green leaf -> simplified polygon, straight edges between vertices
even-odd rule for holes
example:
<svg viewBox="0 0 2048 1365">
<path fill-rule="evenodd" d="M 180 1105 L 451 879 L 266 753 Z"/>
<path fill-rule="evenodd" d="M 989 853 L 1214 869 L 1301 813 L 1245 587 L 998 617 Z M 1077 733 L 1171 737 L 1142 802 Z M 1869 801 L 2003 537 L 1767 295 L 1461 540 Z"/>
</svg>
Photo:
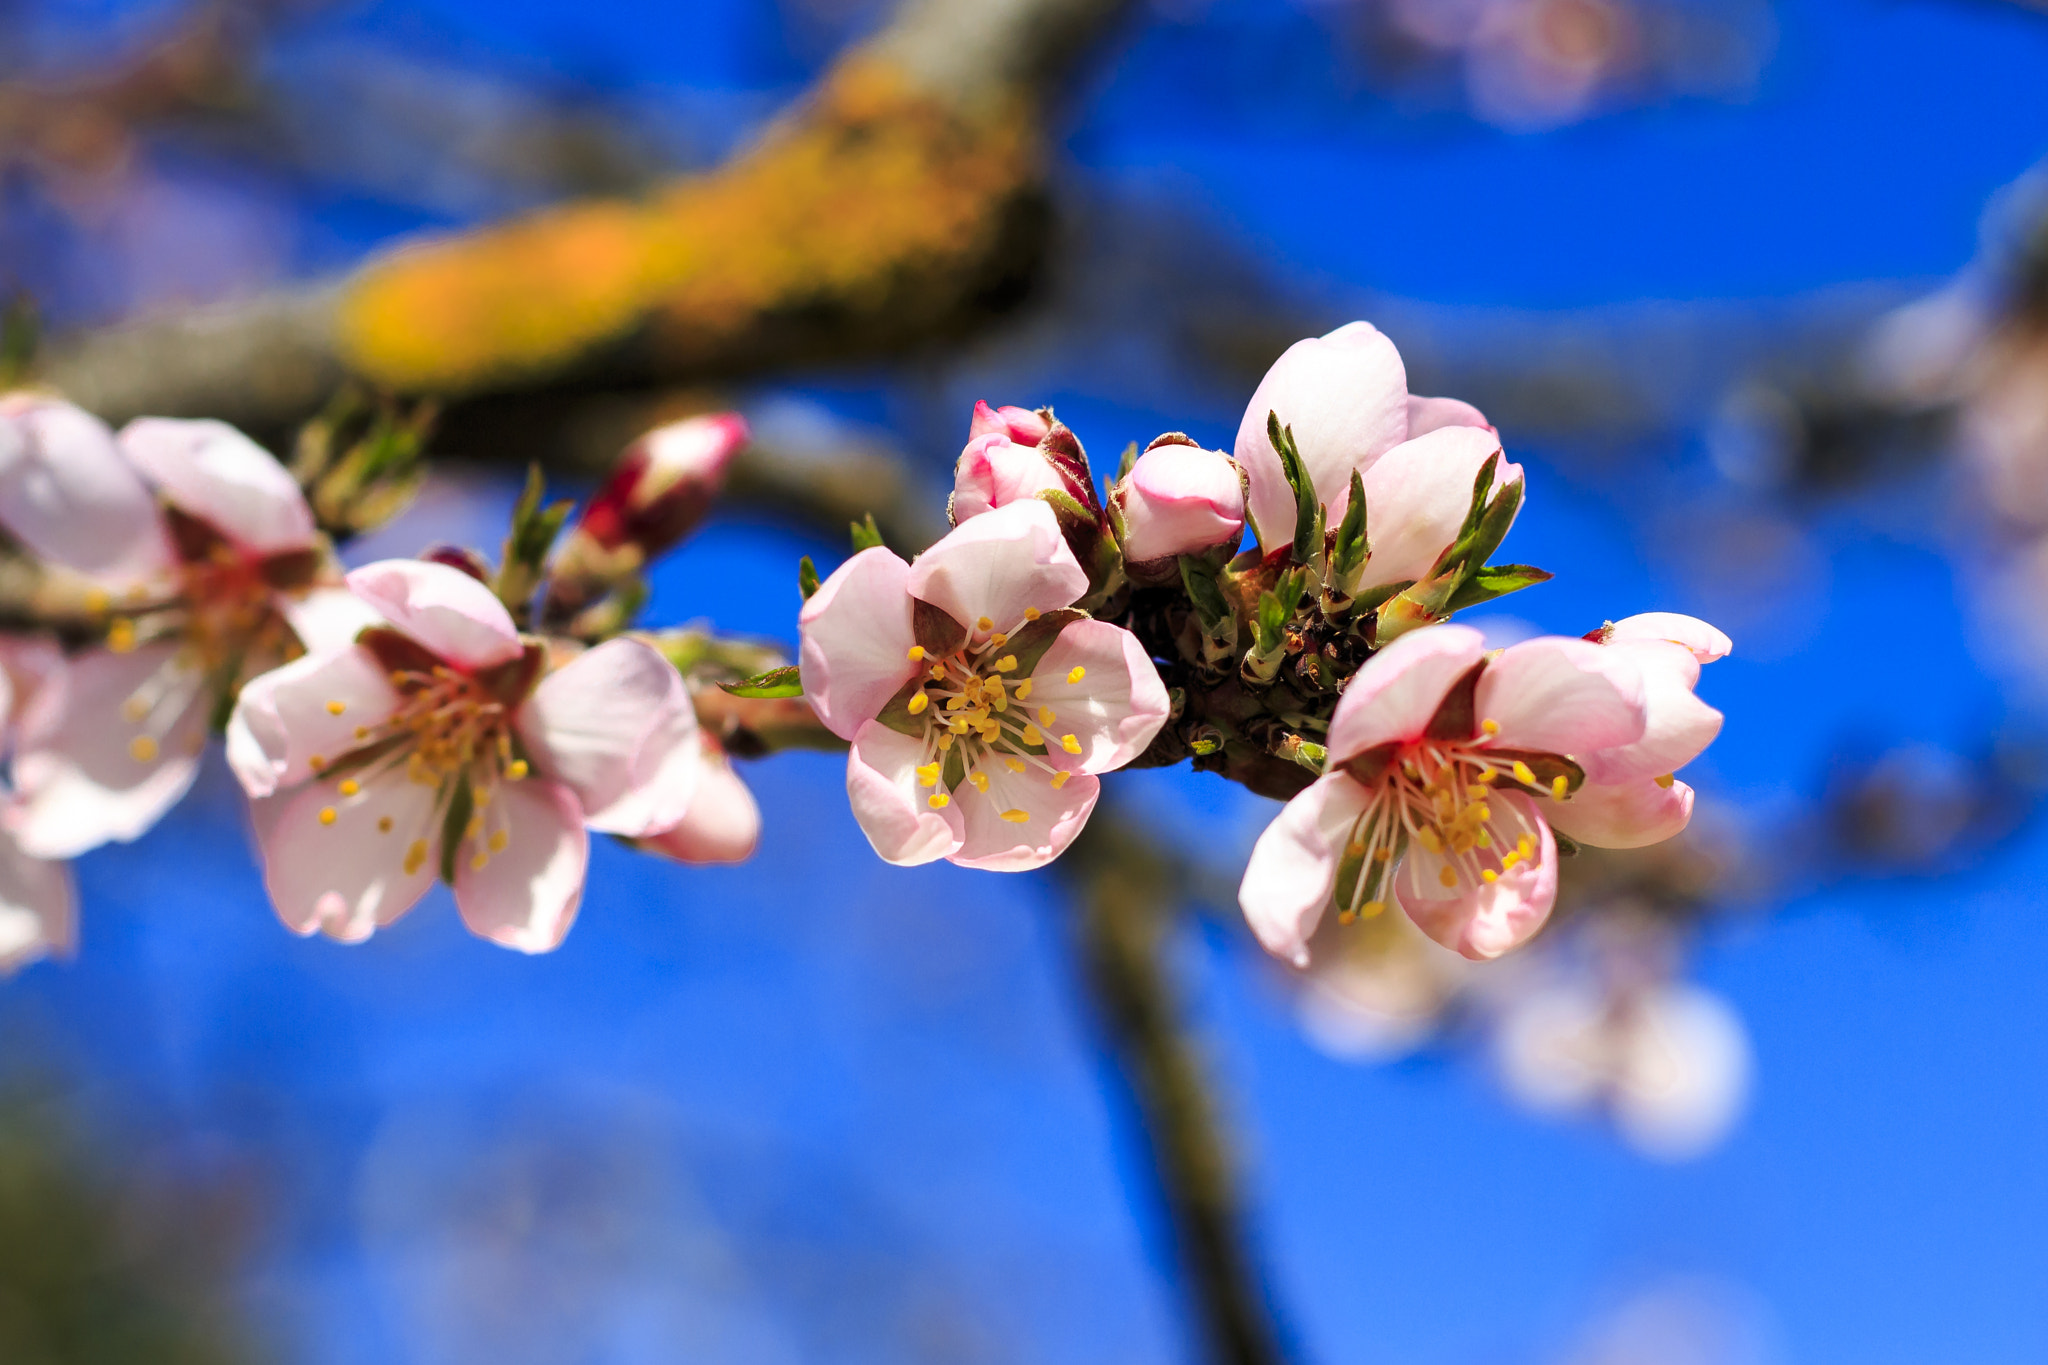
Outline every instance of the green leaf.
<svg viewBox="0 0 2048 1365">
<path fill-rule="evenodd" d="M 1453 612 L 1482 604 L 1552 579 L 1552 573 L 1533 566 L 1509 564 L 1482 567 L 1467 577 L 1448 600 L 1447 611 Z"/>
<path fill-rule="evenodd" d="M 787 665 L 762 672 L 737 682 L 721 682 L 720 689 L 732 696 L 749 699 L 775 699 L 801 697 L 803 690 L 798 665 Z"/>
<path fill-rule="evenodd" d="M 1183 555 L 1179 559 L 1179 566 L 1184 587 L 1195 610 L 1199 623 L 1206 632 L 1212 632 L 1231 616 L 1227 601 L 1217 582 L 1215 569 L 1203 558 Z"/>
<path fill-rule="evenodd" d="M 800 559 L 799 568 L 799 586 L 803 600 L 807 601 L 819 590 L 820 582 L 814 562 L 807 554 Z"/>
<path fill-rule="evenodd" d="M 884 540 L 876 524 L 873 514 L 869 512 L 862 522 L 850 523 L 850 529 L 853 552 L 857 554 L 868 549 L 884 546 Z"/>
<path fill-rule="evenodd" d="M 1293 439 L 1290 427 L 1282 427 L 1276 411 L 1269 411 L 1268 437 L 1281 461 L 1284 475 L 1295 494 L 1297 503 L 1294 536 L 1291 549 L 1292 561 L 1298 564 L 1308 563 L 1320 549 L 1318 506 L 1313 485 Z"/>
<path fill-rule="evenodd" d="M 1354 469 L 1351 476 L 1350 499 L 1345 515 L 1338 528 L 1331 555 L 1331 572 L 1336 581 L 1345 582 L 1363 564 L 1369 552 L 1367 537 L 1367 505 L 1360 473 Z"/>
<path fill-rule="evenodd" d="M 1294 612 L 1273 591 L 1261 592 L 1258 602 L 1256 626 L 1256 648 L 1259 653 L 1269 655 L 1279 651 L 1284 629 Z"/>
</svg>

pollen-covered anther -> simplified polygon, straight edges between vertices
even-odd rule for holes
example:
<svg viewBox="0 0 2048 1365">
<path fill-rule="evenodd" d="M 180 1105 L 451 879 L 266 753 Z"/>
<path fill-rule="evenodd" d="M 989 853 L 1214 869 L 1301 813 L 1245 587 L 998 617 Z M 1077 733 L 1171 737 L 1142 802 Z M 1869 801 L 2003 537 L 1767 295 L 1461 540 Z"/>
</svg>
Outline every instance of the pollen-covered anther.
<svg viewBox="0 0 2048 1365">
<path fill-rule="evenodd" d="M 936 792 L 928 798 L 928 804 L 933 810 L 945 809 L 950 803 L 950 795 L 944 792 Z"/>
<path fill-rule="evenodd" d="M 1079 755 L 1083 752 L 1082 747 L 1076 735 L 1071 733 L 1061 736 L 1061 748 L 1070 755 Z"/>
<path fill-rule="evenodd" d="M 910 714 L 915 715 L 922 714 L 929 706 L 929 697 L 924 691 L 919 691 L 910 698 L 907 707 Z"/>
<path fill-rule="evenodd" d="M 1021 809 L 1010 809 L 1001 813 L 1001 819 L 1007 822 L 1020 824 L 1027 823 L 1030 819 L 1029 813 Z"/>
<path fill-rule="evenodd" d="M 129 697 L 123 704 L 122 709 L 123 718 L 132 723 L 138 723 L 147 718 L 151 708 L 149 702 L 139 695 Z"/>
<path fill-rule="evenodd" d="M 154 760 L 158 755 L 159 747 L 155 739 L 147 735 L 133 737 L 129 746 L 130 755 L 135 761 L 147 763 Z"/>
<path fill-rule="evenodd" d="M 1066 680 L 1069 685 L 1077 685 L 1084 679 L 1086 672 L 1085 667 L 1081 665 L 1075 665 L 1066 676 Z"/>
<path fill-rule="evenodd" d="M 986 616 L 978 618 L 977 625 L 978 629 L 984 632 L 988 632 L 992 631 L 994 627 L 994 623 L 992 619 Z"/>
<path fill-rule="evenodd" d="M 505 769 L 505 775 L 508 780 L 517 781 L 524 779 L 529 773 L 529 764 L 524 759 L 518 759 L 508 764 Z"/>
<path fill-rule="evenodd" d="M 926 656 L 927 652 L 922 645 L 911 645 L 907 652 L 908 661 L 915 662 L 922 661 Z"/>
<path fill-rule="evenodd" d="M 1063 788 L 1073 775 L 1069 772 L 1063 770 L 1053 774 L 1050 784 L 1055 791 Z"/>
<path fill-rule="evenodd" d="M 1482 732 L 1489 736 L 1497 735 L 1501 728 L 1498 721 L 1490 718 L 1481 720 L 1480 727 Z"/>
<path fill-rule="evenodd" d="M 502 829 L 492 831 L 487 842 L 491 853 L 501 853 L 509 846 L 510 840 L 509 831 Z"/>
<path fill-rule="evenodd" d="M 377 828 L 380 833 L 390 833 L 394 826 L 394 822 L 391 816 L 380 816 L 377 822 Z"/>
<path fill-rule="evenodd" d="M 330 715 L 339 716 L 345 712 L 346 704 L 343 700 L 334 699 L 326 702 L 326 709 Z"/>
<path fill-rule="evenodd" d="M 969 774 L 969 780 L 979 792 L 986 794 L 989 789 L 989 780 L 985 774 L 978 772 Z"/>
<path fill-rule="evenodd" d="M 322 807 L 318 814 L 319 822 L 324 826 L 330 826 L 336 823 L 339 814 L 334 806 Z"/>
<path fill-rule="evenodd" d="M 1553 799 L 1561 801 L 1565 799 L 1569 791 L 1569 782 L 1567 776 L 1561 774 L 1553 778 L 1551 788 Z"/>
<path fill-rule="evenodd" d="M 342 797 L 353 797 L 361 791 L 360 783 L 353 778 L 342 780 L 338 785 L 338 791 Z"/>
<path fill-rule="evenodd" d="M 1660 788 L 1668 790 L 1676 783 L 1675 775 L 1671 774 L 1665 774 L 1655 778 L 1656 785 Z"/>
<path fill-rule="evenodd" d="M 1517 759 L 1512 765 L 1511 771 L 1516 781 L 1529 786 L 1537 785 L 1536 775 L 1526 762 Z"/>
</svg>

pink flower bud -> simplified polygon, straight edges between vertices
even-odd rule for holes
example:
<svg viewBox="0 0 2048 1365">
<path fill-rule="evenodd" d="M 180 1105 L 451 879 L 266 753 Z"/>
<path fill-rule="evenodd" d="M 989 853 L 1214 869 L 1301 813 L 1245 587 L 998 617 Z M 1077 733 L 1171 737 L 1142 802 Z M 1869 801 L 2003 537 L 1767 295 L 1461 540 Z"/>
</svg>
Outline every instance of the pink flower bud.
<svg viewBox="0 0 2048 1365">
<path fill-rule="evenodd" d="M 1112 494 L 1123 521 L 1123 550 L 1128 561 L 1143 562 L 1199 552 L 1223 544 L 1234 544 L 1242 535 L 1244 519 L 1243 491 L 1237 464 L 1226 455 L 1189 444 L 1172 443 L 1155 446 L 1142 455 Z"/>
<path fill-rule="evenodd" d="M 970 441 L 981 436 L 1000 433 L 1019 445 L 1036 446 L 1049 433 L 1051 424 L 1041 412 L 1012 406 L 996 409 L 978 400 L 970 426 Z"/>
<path fill-rule="evenodd" d="M 626 449 L 616 470 L 584 509 L 578 532 L 609 552 L 631 543 L 648 559 L 676 545 L 703 520 L 720 490 L 729 464 L 750 436 L 744 419 L 731 412 L 684 419 L 648 432 Z"/>
<path fill-rule="evenodd" d="M 1070 491 L 1059 467 L 1036 445 L 1021 444 L 1000 430 L 974 436 L 963 451 L 956 466 L 955 488 L 951 502 L 951 515 L 955 525 L 996 508 L 1033 497 L 1044 491 Z"/>
</svg>

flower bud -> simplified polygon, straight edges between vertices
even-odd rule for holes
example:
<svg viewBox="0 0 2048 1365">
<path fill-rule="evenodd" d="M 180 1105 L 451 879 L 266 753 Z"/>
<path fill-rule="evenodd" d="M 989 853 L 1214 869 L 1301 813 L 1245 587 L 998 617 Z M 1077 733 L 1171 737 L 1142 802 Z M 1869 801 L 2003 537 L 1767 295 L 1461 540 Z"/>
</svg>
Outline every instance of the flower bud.
<svg viewBox="0 0 2048 1365">
<path fill-rule="evenodd" d="M 1140 457 L 1110 495 L 1121 524 L 1123 553 L 1129 562 L 1140 563 L 1200 552 L 1220 545 L 1233 544 L 1242 536 L 1244 517 L 1243 489 L 1237 465 L 1229 456 L 1188 443 L 1156 444 Z"/>
<path fill-rule="evenodd" d="M 1068 482 L 1057 465 L 1038 446 L 1018 443 L 1002 430 L 973 436 L 957 461 L 955 487 L 950 506 L 952 520 L 955 525 L 993 509 L 1049 491 L 1068 491 Z"/>
<path fill-rule="evenodd" d="M 977 401 L 970 427 L 970 440 L 986 435 L 1001 433 L 1019 445 L 1034 446 L 1043 441 L 1052 426 L 1049 418 L 1042 412 L 1010 406 L 992 408 L 985 402 Z"/>
<path fill-rule="evenodd" d="M 738 414 L 722 413 L 685 419 L 650 431 L 627 448 L 614 472 L 587 505 L 575 533 L 612 552 L 631 543 L 647 560 L 675 546 L 701 522 L 721 489 L 727 466 L 749 438 L 747 424 Z"/>
</svg>

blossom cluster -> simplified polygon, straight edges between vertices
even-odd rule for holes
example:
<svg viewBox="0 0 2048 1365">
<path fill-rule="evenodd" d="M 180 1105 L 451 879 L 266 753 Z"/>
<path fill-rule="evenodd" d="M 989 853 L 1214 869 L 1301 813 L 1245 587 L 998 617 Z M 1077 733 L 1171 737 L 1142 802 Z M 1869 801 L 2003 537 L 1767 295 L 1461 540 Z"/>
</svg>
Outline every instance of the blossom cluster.
<svg viewBox="0 0 2048 1365">
<path fill-rule="evenodd" d="M 70 403 L 26 391 L 0 397 L 0 524 L 34 567 L 33 621 L 0 636 L 0 739 L 12 778 L 0 798 L 0 966 L 70 948 L 75 936 L 73 893 L 63 860 L 149 830 L 191 787 L 212 734 L 225 732 L 227 760 L 246 791 L 269 894 L 290 929 L 356 941 L 407 912 L 437 877 L 450 883 L 465 923 L 483 938 L 531 952 L 558 945 L 580 903 L 590 829 L 613 834 L 690 861 L 734 861 L 752 852 L 759 812 L 698 720 L 691 684 L 655 638 L 623 632 L 624 612 L 604 610 L 647 561 L 693 529 L 746 431 L 732 416 L 687 420 L 642 439 L 553 556 L 548 553 L 566 512 L 528 501 L 497 571 L 467 552 L 444 550 L 344 571 L 333 541 L 397 510 L 413 485 L 403 433 L 385 429 L 341 451 L 330 428 L 311 429 L 292 470 L 241 432 L 218 422 L 141 418 L 117 433 Z"/>
<path fill-rule="evenodd" d="M 1271 953 L 1305 967 L 1311 938 L 1331 909 L 1345 922 L 1398 907 L 1434 940 L 1474 960 L 1498 957 L 1538 931 L 1556 901 L 1558 860 L 1583 844 L 1630 848 L 1670 838 L 1689 822 L 1694 794 L 1673 775 L 1714 739 L 1722 717 L 1693 694 L 1701 666 L 1728 653 L 1728 638 L 1697 619 L 1658 612 L 1491 651 L 1481 633 L 1449 617 L 1550 577 L 1530 566 L 1489 563 L 1521 509 L 1526 478 L 1481 412 L 1458 400 L 1411 395 L 1398 349 L 1367 322 L 1293 345 L 1258 385 L 1228 454 L 1172 432 L 1130 451 L 1108 489 L 1100 491 L 1079 438 L 1048 410 L 978 406 L 956 469 L 951 532 L 911 561 L 870 543 L 811 590 L 801 615 L 801 688 L 825 725 L 850 744 L 847 787 L 856 817 L 883 859 L 1022 871 L 1054 860 L 1080 833 L 1110 769 L 1188 761 L 1288 803 L 1254 848 L 1239 897 L 1253 932 Z"/>
</svg>

